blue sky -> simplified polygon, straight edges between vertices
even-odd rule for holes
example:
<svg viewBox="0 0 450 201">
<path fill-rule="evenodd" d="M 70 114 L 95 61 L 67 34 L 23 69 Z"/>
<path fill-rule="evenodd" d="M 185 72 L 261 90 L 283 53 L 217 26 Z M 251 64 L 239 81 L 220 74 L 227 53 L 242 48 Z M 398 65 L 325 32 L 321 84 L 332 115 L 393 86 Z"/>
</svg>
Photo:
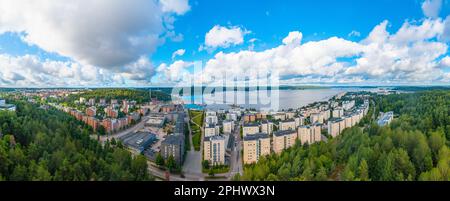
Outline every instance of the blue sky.
<svg viewBox="0 0 450 201">
<path fill-rule="evenodd" d="M 175 69 L 172 65 L 177 61 L 183 62 L 181 69 L 192 69 L 192 62 L 200 60 L 205 63 L 216 58 L 217 53 L 240 53 L 250 48 L 256 59 L 258 54 L 282 46 L 282 41 L 292 32 L 300 32 L 298 38 L 302 45 L 323 40 L 324 47 L 334 47 L 336 42 L 362 49 L 336 56 L 336 52 L 323 53 L 323 58 L 333 54 L 332 61 L 322 62 L 312 62 L 306 66 L 301 65 L 306 62 L 293 61 L 289 65 L 297 70 L 293 72 L 287 71 L 285 77 L 305 78 L 291 83 L 315 83 L 312 78 L 323 77 L 317 83 L 344 83 L 355 84 L 386 83 L 375 70 L 381 66 L 364 66 L 361 59 L 383 58 L 383 55 L 374 56 L 372 52 L 367 52 L 368 44 L 358 45 L 379 25 L 388 20 L 386 31 L 393 36 L 407 21 L 410 25 L 409 29 L 414 30 L 413 26 L 420 27 L 429 21 L 436 28 L 436 32 L 419 39 L 410 39 L 409 44 L 421 44 L 440 45 L 441 51 L 430 53 L 424 48 L 417 48 L 399 45 L 398 40 L 386 41 L 382 44 L 395 43 L 399 52 L 405 48 L 414 53 L 391 59 L 395 61 L 403 60 L 403 63 L 386 63 L 393 66 L 382 72 L 390 76 L 388 82 L 396 83 L 406 79 L 398 75 L 406 68 L 401 66 L 406 62 L 424 61 L 423 66 L 433 66 L 428 69 L 416 69 L 429 72 L 440 71 L 440 77 L 419 77 L 411 74 L 406 81 L 412 83 L 427 81 L 431 84 L 444 84 L 450 79 L 449 68 L 447 32 L 450 21 L 450 0 L 427 0 L 440 3 L 435 16 L 426 16 L 423 6 L 425 1 L 421 0 L 339 0 L 319 0 L 311 1 L 289 0 L 280 1 L 262 0 L 225 0 L 173 0 L 149 1 L 133 0 L 130 6 L 121 6 L 125 1 L 103 6 L 97 10 L 91 6 L 92 12 L 76 11 L 72 13 L 59 12 L 53 22 L 42 22 L 30 19 L 44 18 L 55 14 L 46 13 L 38 4 L 27 18 L 19 18 L 23 3 L 4 3 L 3 8 L 10 12 L 0 17 L 0 53 L 4 60 L 0 67 L 7 68 L 0 76 L 0 86 L 18 86 L 33 82 L 48 85 L 52 83 L 65 86 L 72 85 L 120 86 L 137 85 L 156 85 L 155 80 L 169 80 L 174 84 L 181 79 L 171 80 L 167 76 L 173 77 Z M 232 42 L 227 46 L 208 47 L 205 40 L 206 34 L 216 26 L 226 29 L 240 29 L 243 42 Z M 98 14 L 106 9 L 118 12 L 131 13 L 135 10 L 136 15 L 119 16 L 86 16 Z M 21 68 L 32 68 L 22 63 L 38 65 L 40 77 L 32 76 L 20 71 Z M 85 22 L 80 25 L 70 18 L 80 19 L 83 15 L 94 22 Z M 139 39 L 137 43 L 126 44 L 122 37 Z M 172 59 L 172 54 L 178 49 L 184 49 L 185 53 Z M 61 10 L 66 9 L 65 5 L 52 4 L 50 0 L 51 8 Z M 335 71 L 334 75 L 317 73 L 315 67 L 321 71 L 325 70 Z M 421 55 L 436 54 L 434 58 L 418 58 L 419 49 Z M 79 7 L 89 7 L 89 1 L 81 1 Z M 168 34 L 182 35 L 182 40 L 171 38 Z M 92 76 L 74 74 L 86 71 L 92 72 Z M 61 30 L 65 23 L 71 27 L 69 31 Z M 345 41 L 328 41 L 331 37 L 336 37 Z M 127 30 L 114 30 L 114 27 L 123 27 Z M 65 72 L 59 72 L 53 68 L 63 68 Z M 307 61 L 313 60 L 305 56 L 300 56 Z M 58 79 L 59 74 L 67 77 Z M 231 65 L 224 61 L 223 66 Z M 99 26 L 95 26 L 97 18 Z M 349 75 L 341 76 L 344 72 Z"/>
<path fill-rule="evenodd" d="M 424 17 L 421 7 L 422 1 L 416 0 L 339 0 L 316 0 L 312 1 L 296 0 L 285 0 L 281 1 L 267 0 L 230 0 L 224 1 L 212 0 L 210 1 L 194 1 L 191 12 L 177 19 L 175 23 L 176 31 L 184 35 L 184 41 L 175 43 L 170 42 L 159 48 L 159 51 L 152 57 L 156 61 L 167 61 L 175 49 L 184 48 L 188 51 L 183 58 L 190 59 L 206 59 L 210 57 L 206 52 L 198 53 L 198 48 L 204 41 L 204 35 L 215 25 L 235 25 L 244 27 L 252 32 L 246 38 L 258 38 L 256 50 L 261 50 L 279 45 L 282 39 L 291 31 L 299 30 L 303 33 L 305 41 L 325 39 L 329 37 L 336 36 L 359 42 L 365 36 L 378 24 L 384 20 L 388 20 L 391 24 L 390 30 L 397 30 L 405 20 L 419 20 Z M 450 3 L 446 0 L 439 15 L 444 17 L 450 14 Z M 348 34 L 354 30 L 360 32 L 361 37 L 349 37 Z M 243 47 L 237 47 L 224 50 L 228 52 L 238 50 Z"/>
</svg>

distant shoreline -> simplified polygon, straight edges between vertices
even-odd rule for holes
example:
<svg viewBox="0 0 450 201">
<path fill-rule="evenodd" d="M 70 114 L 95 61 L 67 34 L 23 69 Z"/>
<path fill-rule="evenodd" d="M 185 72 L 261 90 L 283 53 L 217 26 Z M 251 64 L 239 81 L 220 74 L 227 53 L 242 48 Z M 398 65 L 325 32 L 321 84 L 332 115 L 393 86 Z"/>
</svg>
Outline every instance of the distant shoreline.
<svg viewBox="0 0 450 201">
<path fill-rule="evenodd" d="M 323 86 L 317 85 L 303 85 L 299 86 L 291 85 L 281 85 L 283 86 L 273 87 L 278 90 L 306 90 L 325 89 L 348 88 L 366 88 L 370 89 L 377 88 L 384 88 L 392 90 L 418 91 L 425 90 L 430 90 L 439 89 L 446 90 L 450 89 L 450 85 L 434 85 L 426 86 L 412 85 L 408 85 L 394 86 L 396 85 L 388 86 L 378 85 L 368 86 L 348 85 L 344 86 L 338 85 Z M 84 90 L 107 89 L 125 89 L 148 90 L 171 90 L 175 87 L 163 86 L 165 87 L 151 86 L 145 86 L 141 87 L 0 87 L 0 92 L 8 92 L 18 90 Z M 263 90 L 272 89 L 272 87 L 268 86 L 259 86 L 255 88 L 254 86 L 234 86 L 235 91 Z M 207 87 L 196 87 L 192 86 L 191 89 L 201 88 L 205 89 Z M 227 89 L 227 87 L 217 87 L 222 88 Z M 178 87 L 181 88 L 188 88 L 186 87 Z"/>
</svg>

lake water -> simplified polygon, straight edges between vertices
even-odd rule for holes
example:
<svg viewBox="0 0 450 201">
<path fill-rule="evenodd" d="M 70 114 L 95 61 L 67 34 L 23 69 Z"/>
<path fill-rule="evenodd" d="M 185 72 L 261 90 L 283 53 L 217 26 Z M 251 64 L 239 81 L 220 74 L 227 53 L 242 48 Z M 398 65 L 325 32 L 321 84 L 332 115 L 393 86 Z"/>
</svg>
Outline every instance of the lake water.
<svg viewBox="0 0 450 201">
<path fill-rule="evenodd" d="M 331 88 L 315 89 L 293 90 L 273 90 L 269 91 L 265 90 L 241 91 L 235 91 L 217 92 L 213 95 L 205 95 L 201 96 L 197 95 L 193 96 L 184 96 L 181 98 L 185 101 L 187 108 L 202 109 L 205 107 L 211 109 L 227 109 L 233 104 L 246 108 L 254 108 L 260 110 L 271 110 L 275 111 L 284 109 L 295 108 L 299 108 L 315 102 L 326 101 L 338 94 L 343 92 L 362 91 L 376 91 L 380 88 Z"/>
</svg>

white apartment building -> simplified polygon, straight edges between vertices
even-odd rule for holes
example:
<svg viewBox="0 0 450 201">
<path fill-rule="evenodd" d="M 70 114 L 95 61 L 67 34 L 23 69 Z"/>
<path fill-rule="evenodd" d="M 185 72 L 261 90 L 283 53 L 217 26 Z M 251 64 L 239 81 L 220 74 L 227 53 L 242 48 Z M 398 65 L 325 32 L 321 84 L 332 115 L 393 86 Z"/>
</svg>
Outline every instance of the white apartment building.
<svg viewBox="0 0 450 201">
<path fill-rule="evenodd" d="M 210 124 L 207 124 L 204 129 L 204 135 L 205 137 L 209 137 L 217 135 L 219 135 L 220 130 L 219 126 L 214 125 Z"/>
<path fill-rule="evenodd" d="M 206 124 L 214 124 L 214 125 L 218 123 L 218 117 L 216 116 L 206 116 L 205 119 Z"/>
<path fill-rule="evenodd" d="M 233 121 L 229 121 L 227 120 L 222 122 L 223 126 L 223 133 L 228 134 L 233 132 L 234 130 L 234 123 Z"/>
</svg>

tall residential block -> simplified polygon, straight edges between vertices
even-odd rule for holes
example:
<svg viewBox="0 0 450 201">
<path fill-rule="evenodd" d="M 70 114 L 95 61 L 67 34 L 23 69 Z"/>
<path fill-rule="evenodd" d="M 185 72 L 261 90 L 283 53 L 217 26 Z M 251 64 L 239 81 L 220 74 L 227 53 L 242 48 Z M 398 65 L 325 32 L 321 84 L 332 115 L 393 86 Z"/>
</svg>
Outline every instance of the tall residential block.
<svg viewBox="0 0 450 201">
<path fill-rule="evenodd" d="M 243 145 L 243 160 L 244 164 L 248 164 L 255 163 L 258 161 L 261 156 L 269 155 L 270 153 L 270 144 L 271 146 L 269 134 L 265 133 L 257 133 L 259 134 L 249 135 L 245 137 L 244 136 Z"/>
</svg>

